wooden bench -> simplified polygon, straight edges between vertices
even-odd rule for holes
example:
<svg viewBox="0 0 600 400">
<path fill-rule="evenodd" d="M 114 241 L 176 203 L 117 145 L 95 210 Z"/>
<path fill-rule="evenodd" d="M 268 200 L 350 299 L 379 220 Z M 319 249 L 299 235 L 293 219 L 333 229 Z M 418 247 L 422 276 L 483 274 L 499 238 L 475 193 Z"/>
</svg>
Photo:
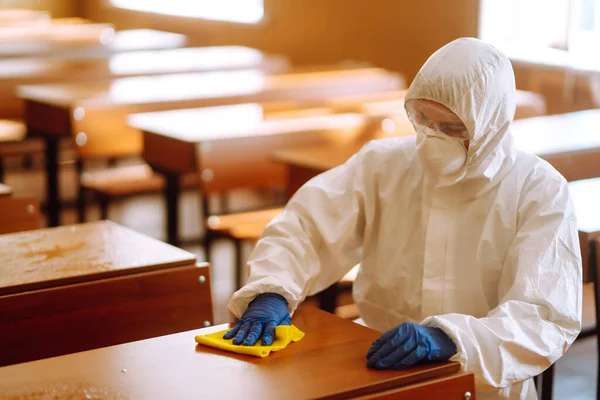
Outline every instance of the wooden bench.
<svg viewBox="0 0 600 400">
<path fill-rule="evenodd" d="M 105 393 L 104 398 L 194 398 L 309 399 L 347 399 L 362 396 L 389 396 L 389 391 L 395 391 L 395 398 L 405 399 L 414 398 L 433 399 L 444 393 L 457 394 L 456 398 L 465 399 L 466 392 L 474 393 L 473 374 L 461 374 L 459 363 L 439 363 L 420 366 L 401 371 L 373 371 L 366 368 L 365 354 L 381 333 L 310 307 L 300 307 L 291 321 L 305 333 L 305 337 L 287 348 L 263 358 L 230 353 L 195 344 L 194 335 L 212 333 L 228 329 L 231 325 L 223 325 L 44 360 L 0 368 L 0 393 L 17 398 L 30 398 L 41 392 L 50 391 L 58 397 L 69 398 L 87 388 Z"/>
<path fill-rule="evenodd" d="M 207 264 L 197 266 L 194 255 L 106 221 L 1 236 L 0 244 L 0 285 L 0 340 L 3 350 L 0 354 L 0 366 L 50 357 L 153 337 L 212 325 L 212 315 L 209 270 Z"/>
</svg>

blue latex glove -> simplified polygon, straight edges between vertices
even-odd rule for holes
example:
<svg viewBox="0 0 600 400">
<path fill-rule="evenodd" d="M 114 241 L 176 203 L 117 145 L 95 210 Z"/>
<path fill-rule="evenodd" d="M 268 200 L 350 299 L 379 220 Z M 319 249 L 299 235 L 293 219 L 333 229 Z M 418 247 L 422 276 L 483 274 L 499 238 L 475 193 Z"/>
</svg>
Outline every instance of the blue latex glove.
<svg viewBox="0 0 600 400">
<path fill-rule="evenodd" d="M 374 342 L 367 354 L 367 367 L 377 369 L 403 369 L 422 362 L 431 361 L 446 361 L 456 354 L 456 345 L 441 329 L 421 326 L 413 323 L 404 323 L 386 332 Z"/>
<path fill-rule="evenodd" d="M 252 346 L 262 337 L 262 344 L 267 346 L 273 343 L 275 336 L 275 327 L 279 325 L 290 325 L 291 319 L 285 298 L 277 294 L 269 293 L 265 293 L 257 296 L 249 305 L 247 309 L 235 326 L 224 335 L 223 339 L 229 339 L 233 338 L 233 344 L 238 345 Z"/>
</svg>

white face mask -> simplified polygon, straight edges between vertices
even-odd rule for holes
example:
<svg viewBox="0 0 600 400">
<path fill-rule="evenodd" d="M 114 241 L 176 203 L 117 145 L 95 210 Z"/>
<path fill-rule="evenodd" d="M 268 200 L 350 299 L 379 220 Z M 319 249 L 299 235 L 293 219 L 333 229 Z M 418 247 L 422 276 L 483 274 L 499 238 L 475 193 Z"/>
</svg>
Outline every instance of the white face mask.
<svg viewBox="0 0 600 400">
<path fill-rule="evenodd" d="M 438 177 L 450 175 L 459 171 L 466 162 L 467 154 L 466 148 L 460 139 L 453 138 L 428 127 L 420 127 L 417 130 L 417 156 L 421 164 L 426 171 Z"/>
</svg>

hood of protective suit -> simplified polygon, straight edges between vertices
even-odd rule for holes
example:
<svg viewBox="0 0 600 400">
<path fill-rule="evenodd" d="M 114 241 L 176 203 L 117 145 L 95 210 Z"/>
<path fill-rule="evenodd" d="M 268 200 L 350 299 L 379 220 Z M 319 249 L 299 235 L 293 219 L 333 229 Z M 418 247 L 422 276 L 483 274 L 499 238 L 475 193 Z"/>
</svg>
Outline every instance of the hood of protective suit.
<svg viewBox="0 0 600 400">
<path fill-rule="evenodd" d="M 463 183 L 468 187 L 463 187 L 474 197 L 497 184 L 513 166 L 516 158 L 516 152 L 509 128 L 514 116 L 516 105 L 516 90 L 513 70 L 508 58 L 493 46 L 474 38 L 461 38 L 446 45 L 434 53 L 423 66 L 412 83 L 407 93 L 406 100 L 421 99 L 434 101 L 447 107 L 459 117 L 467 128 L 470 141 L 466 162 L 460 171 L 437 182 L 441 186 L 446 186 Z"/>
</svg>

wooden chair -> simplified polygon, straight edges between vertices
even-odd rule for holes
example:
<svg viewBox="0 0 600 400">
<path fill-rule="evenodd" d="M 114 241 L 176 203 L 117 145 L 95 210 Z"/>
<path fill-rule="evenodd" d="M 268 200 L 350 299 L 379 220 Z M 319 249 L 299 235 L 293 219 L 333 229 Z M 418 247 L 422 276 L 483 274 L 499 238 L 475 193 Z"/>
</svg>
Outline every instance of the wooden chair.
<svg viewBox="0 0 600 400">
<path fill-rule="evenodd" d="M 6 196 L 0 196 L 0 234 L 10 233 L 38 229 L 41 227 L 41 217 L 39 204 L 37 200 L 33 198 L 14 198 Z"/>
<path fill-rule="evenodd" d="M 85 222 L 86 202 L 86 194 L 89 193 L 96 199 L 100 207 L 100 219 L 108 219 L 109 207 L 111 201 L 144 194 L 160 192 L 165 189 L 165 181 L 162 175 L 155 173 L 147 164 L 138 164 L 136 165 L 114 166 L 115 167 L 97 171 L 81 173 L 80 192 L 77 203 L 79 222 Z M 182 178 L 182 186 L 186 188 L 195 187 L 197 184 L 197 177 L 193 175 L 187 175 Z"/>
<path fill-rule="evenodd" d="M 242 275 L 243 260 L 242 247 L 244 242 L 256 243 L 260 237 L 267 224 L 276 216 L 284 210 L 281 208 L 271 208 L 262 210 L 234 214 L 220 215 L 221 216 L 214 215 L 209 217 L 206 222 L 206 227 L 207 233 L 213 237 L 219 236 L 233 240 L 235 247 L 235 279 L 236 289 L 240 288 L 243 284 Z M 337 300 L 339 293 L 351 289 L 356 273 L 355 269 L 348 274 L 338 283 L 325 290 L 318 295 L 319 303 L 319 308 L 332 313 L 336 311 L 338 305 Z M 356 312 L 348 308 L 342 312 L 346 319 L 357 318 Z"/>
<path fill-rule="evenodd" d="M 242 246 L 244 241 L 257 241 L 267 224 L 277 215 L 284 210 L 281 208 L 271 208 L 269 209 L 223 215 L 213 215 L 207 218 L 205 223 L 206 235 L 212 240 L 218 237 L 225 237 L 233 240 L 235 247 L 235 281 L 236 289 L 240 288 L 242 284 L 241 272 L 242 268 Z"/>
<path fill-rule="evenodd" d="M 598 263 L 596 251 L 597 241 L 600 237 L 600 211 L 597 206 L 600 202 L 600 178 L 582 180 L 570 182 L 569 187 L 574 203 L 579 226 L 578 226 L 583 266 L 583 320 L 581 332 L 577 340 L 594 336 L 598 337 L 597 321 L 600 317 L 599 311 L 600 291 L 598 284 Z M 542 374 L 541 391 L 541 400 L 551 400 L 554 374 L 554 366 L 552 365 Z M 597 398 L 600 399 L 600 369 L 597 378 Z M 597 356 L 600 364 L 600 345 Z"/>
</svg>

